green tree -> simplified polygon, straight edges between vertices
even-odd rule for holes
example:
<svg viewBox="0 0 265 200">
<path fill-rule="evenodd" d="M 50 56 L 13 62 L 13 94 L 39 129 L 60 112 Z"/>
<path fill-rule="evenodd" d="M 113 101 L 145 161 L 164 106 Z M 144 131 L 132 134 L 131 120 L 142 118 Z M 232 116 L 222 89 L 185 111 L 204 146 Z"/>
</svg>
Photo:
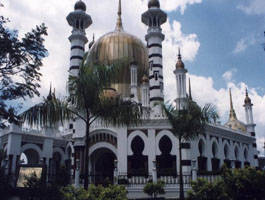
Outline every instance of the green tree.
<svg viewBox="0 0 265 200">
<path fill-rule="evenodd" d="M 230 200 L 224 189 L 224 184 L 222 181 L 218 181 L 213 183 L 209 183 L 207 180 L 201 179 L 199 178 L 196 182 L 192 182 L 192 190 L 190 191 L 188 191 L 188 200 Z"/>
<path fill-rule="evenodd" d="M 109 186 L 104 188 L 104 189 L 99 196 L 98 200 L 127 200 L 127 192 L 125 187 L 120 185 L 109 185 Z"/>
<path fill-rule="evenodd" d="M 6 24 L 10 21 L 2 16 L 0 16 L 0 128 L 4 128 L 7 122 L 14 123 L 18 123 L 19 119 L 17 115 L 17 107 L 11 106 L 10 101 L 27 98 L 28 97 L 32 98 L 35 95 L 40 95 L 38 90 L 40 86 L 39 82 L 41 77 L 40 68 L 42 65 L 42 59 L 48 55 L 47 49 L 44 46 L 44 36 L 47 35 L 47 27 L 43 24 L 37 27 L 30 32 L 26 33 L 24 37 L 20 38 L 18 36 L 18 31 L 7 28 Z"/>
<path fill-rule="evenodd" d="M 190 141 L 194 140 L 197 136 L 203 132 L 207 123 L 214 121 L 219 117 L 214 106 L 210 104 L 206 104 L 202 109 L 193 101 L 187 98 L 186 101 L 186 107 L 180 110 L 173 105 L 163 104 L 163 109 L 172 127 L 172 131 L 178 140 L 179 148 L 179 160 L 180 158 L 179 167 L 179 173 L 180 171 L 179 177 L 180 195 L 180 199 L 183 200 L 184 198 L 183 180 L 182 165 L 182 142 L 186 141 Z"/>
<path fill-rule="evenodd" d="M 93 122 L 98 119 L 104 124 L 107 125 L 111 124 L 115 126 L 121 126 L 125 125 L 136 124 L 140 121 L 141 115 L 141 106 L 135 102 L 124 99 L 116 92 L 112 89 L 108 89 L 114 81 L 115 82 L 120 74 L 120 70 L 122 66 L 122 63 L 117 63 L 110 66 L 98 65 L 91 65 L 87 66 L 82 63 L 80 67 L 79 76 L 70 76 L 68 83 L 69 97 L 66 101 L 62 101 L 54 97 L 46 98 L 44 102 L 33 107 L 23 113 L 23 117 L 30 125 L 53 126 L 59 121 L 76 117 L 83 121 L 86 125 L 84 161 L 85 165 L 84 170 L 85 171 L 84 178 L 84 188 L 88 190 L 88 179 L 89 171 L 88 173 L 89 157 L 89 141 L 90 127 Z"/>
<path fill-rule="evenodd" d="M 188 200 L 211 200 L 215 199 L 220 200 L 265 200 L 265 187 L 264 189 L 265 181 L 265 171 L 257 170 L 253 168 L 237 169 L 232 170 L 225 167 L 222 167 L 221 179 L 212 183 L 205 181 L 207 180 L 199 179 L 197 181 L 192 183 L 192 190 L 188 192 Z"/>
<path fill-rule="evenodd" d="M 226 193 L 229 194 L 229 197 L 234 200 L 261 200 L 265 199 L 265 171 L 257 170 L 255 168 L 251 168 L 247 168 L 234 170 L 233 171 L 226 168 L 224 168 L 222 174 L 222 178 L 225 188 Z"/>
<path fill-rule="evenodd" d="M 144 192 L 145 193 L 152 197 L 154 199 L 158 198 L 157 197 L 157 195 L 162 194 L 166 193 L 165 192 L 164 187 L 165 183 L 163 181 L 159 181 L 156 183 L 151 182 L 146 184 L 143 190 Z"/>
</svg>

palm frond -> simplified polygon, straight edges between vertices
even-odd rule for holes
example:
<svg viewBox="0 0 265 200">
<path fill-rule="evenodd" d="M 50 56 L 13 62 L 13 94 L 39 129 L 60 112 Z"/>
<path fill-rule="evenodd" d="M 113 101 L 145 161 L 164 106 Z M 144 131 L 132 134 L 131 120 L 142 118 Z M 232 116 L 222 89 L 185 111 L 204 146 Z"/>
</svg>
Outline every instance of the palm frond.
<svg viewBox="0 0 265 200">
<path fill-rule="evenodd" d="M 70 112 L 68 103 L 66 101 L 62 101 L 58 99 L 54 98 L 50 100 L 44 98 L 43 102 L 36 105 L 23 112 L 20 116 L 21 116 L 24 122 L 31 126 L 40 127 L 53 127 L 59 122 L 63 123 L 64 120 L 68 120 L 73 117 L 73 113 L 71 112 Z"/>
</svg>

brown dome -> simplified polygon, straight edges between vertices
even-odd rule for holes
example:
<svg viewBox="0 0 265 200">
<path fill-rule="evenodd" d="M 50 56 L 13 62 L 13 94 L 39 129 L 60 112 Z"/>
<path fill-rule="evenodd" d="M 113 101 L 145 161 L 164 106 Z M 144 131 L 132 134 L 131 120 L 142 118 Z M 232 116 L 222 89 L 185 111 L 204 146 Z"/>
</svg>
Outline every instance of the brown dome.
<svg viewBox="0 0 265 200">
<path fill-rule="evenodd" d="M 184 62 L 183 64 L 182 58 L 180 53 L 180 49 L 179 48 L 178 60 L 176 64 L 176 69 L 184 69 L 185 67 Z"/>
</svg>

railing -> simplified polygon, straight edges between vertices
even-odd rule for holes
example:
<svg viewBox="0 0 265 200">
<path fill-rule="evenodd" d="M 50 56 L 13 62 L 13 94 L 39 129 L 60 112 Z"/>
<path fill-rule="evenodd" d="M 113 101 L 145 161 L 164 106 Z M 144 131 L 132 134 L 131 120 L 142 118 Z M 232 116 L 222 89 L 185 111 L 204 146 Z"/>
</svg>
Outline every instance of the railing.
<svg viewBox="0 0 265 200">
<path fill-rule="evenodd" d="M 151 175 L 141 176 L 137 176 L 129 175 L 125 173 L 119 173 L 118 178 L 118 184 L 122 184 L 130 186 L 137 185 L 145 185 L 147 183 L 152 181 L 152 177 Z"/>
<path fill-rule="evenodd" d="M 175 176 L 177 177 L 171 176 L 161 176 L 157 178 L 159 179 L 157 180 L 160 180 L 164 182 L 164 183 L 168 185 L 173 184 L 180 184 L 180 176 Z M 190 187 L 192 178 L 190 174 L 184 174 L 183 177 L 183 183 L 184 187 Z"/>
<path fill-rule="evenodd" d="M 198 178 L 201 178 L 211 183 L 212 183 L 221 179 L 221 176 L 216 174 L 204 175 L 201 174 L 201 176 L 199 173 Z"/>
<path fill-rule="evenodd" d="M 129 186 L 145 185 L 147 183 L 152 181 L 152 175 L 142 176 L 128 175 L 125 173 L 120 173 L 118 176 L 118 184 L 121 184 Z M 180 180 L 179 176 L 160 176 L 159 178 L 158 176 L 158 181 L 160 180 L 164 182 L 167 185 L 178 185 L 180 181 Z M 192 178 L 190 174 L 184 174 L 183 177 L 183 183 L 184 187 L 190 187 Z"/>
</svg>

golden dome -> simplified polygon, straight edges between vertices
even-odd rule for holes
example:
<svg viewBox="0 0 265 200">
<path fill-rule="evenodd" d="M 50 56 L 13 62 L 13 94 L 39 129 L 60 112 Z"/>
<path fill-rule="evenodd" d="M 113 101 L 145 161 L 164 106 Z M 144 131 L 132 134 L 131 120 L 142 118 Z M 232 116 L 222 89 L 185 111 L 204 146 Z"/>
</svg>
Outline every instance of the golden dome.
<svg viewBox="0 0 265 200">
<path fill-rule="evenodd" d="M 106 88 L 106 90 L 105 88 L 100 96 L 100 98 L 109 99 L 117 99 L 115 98 L 119 97 L 119 93 L 115 90 L 117 89 L 110 88 Z"/>
<path fill-rule="evenodd" d="M 148 77 L 147 77 L 145 73 L 144 76 L 142 78 L 142 83 L 148 83 L 149 81 Z"/>
<path fill-rule="evenodd" d="M 91 48 L 86 58 L 86 64 L 95 64 L 102 65 L 100 64 L 109 65 L 114 64 L 120 61 L 123 66 L 120 73 L 120 77 L 117 83 L 111 86 L 114 88 L 124 97 L 130 97 L 130 64 L 135 63 L 137 66 L 138 78 L 138 82 L 140 85 L 143 74 L 148 74 L 148 53 L 146 47 L 141 40 L 134 36 L 124 31 L 122 26 L 121 15 L 121 6 L 119 1 L 119 6 L 118 17 L 117 21 L 116 28 L 113 32 L 109 32 L 98 39 Z"/>
</svg>

